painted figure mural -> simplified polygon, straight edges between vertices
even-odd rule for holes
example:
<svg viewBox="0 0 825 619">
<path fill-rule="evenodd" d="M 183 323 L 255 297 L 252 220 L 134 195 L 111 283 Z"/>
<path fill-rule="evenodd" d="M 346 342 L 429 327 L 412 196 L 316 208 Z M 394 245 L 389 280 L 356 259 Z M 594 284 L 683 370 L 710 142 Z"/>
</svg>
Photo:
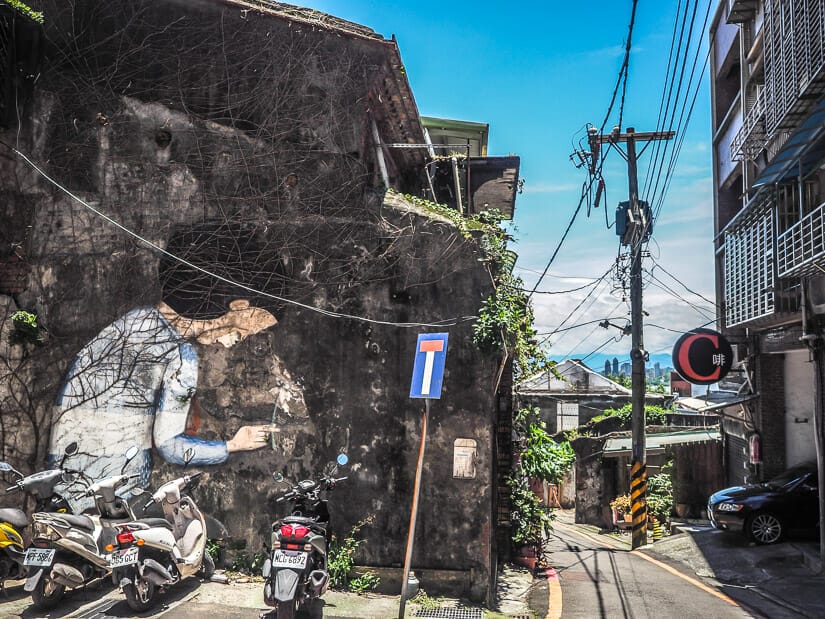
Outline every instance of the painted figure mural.
<svg viewBox="0 0 825 619">
<path fill-rule="evenodd" d="M 186 432 L 196 425 L 191 417 L 197 410 L 196 394 L 199 384 L 198 347 L 230 347 L 277 324 L 275 316 L 267 309 L 252 304 L 249 291 L 231 284 L 238 281 L 243 287 L 264 284 L 254 266 L 261 250 L 247 233 L 234 227 L 205 225 L 173 236 L 167 248 L 174 257 L 164 255 L 159 268 L 162 300 L 154 306 L 134 309 L 110 324 L 80 350 L 67 373 L 55 407 L 49 451 L 50 461 L 56 460 L 70 442 L 77 442 L 79 450 L 71 464 L 96 479 L 119 472 L 125 461 L 124 453 L 131 444 L 139 447 L 142 453 L 128 464 L 126 472 L 139 474 L 139 478 L 120 492 L 147 488 L 152 467 L 153 450 L 171 464 L 184 464 L 184 452 L 192 449 L 192 466 L 220 464 L 227 461 L 231 453 L 258 449 L 267 445 L 270 435 L 279 429 L 268 423 L 243 425 L 228 440 L 205 440 Z M 293 401 L 303 401 L 299 391 L 292 385 L 286 390 Z M 272 405 L 276 405 L 280 394 L 273 394 Z"/>
</svg>

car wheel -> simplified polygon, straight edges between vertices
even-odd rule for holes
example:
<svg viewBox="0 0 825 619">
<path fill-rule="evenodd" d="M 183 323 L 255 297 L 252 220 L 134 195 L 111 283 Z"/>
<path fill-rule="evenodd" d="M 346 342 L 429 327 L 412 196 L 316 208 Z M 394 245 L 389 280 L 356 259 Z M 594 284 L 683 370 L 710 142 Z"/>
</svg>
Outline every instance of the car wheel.
<svg viewBox="0 0 825 619">
<path fill-rule="evenodd" d="M 758 512 L 750 517 L 746 524 L 746 531 L 750 539 L 758 544 L 772 544 L 780 541 L 784 533 L 784 528 L 782 523 L 777 516 L 769 512 Z"/>
</svg>

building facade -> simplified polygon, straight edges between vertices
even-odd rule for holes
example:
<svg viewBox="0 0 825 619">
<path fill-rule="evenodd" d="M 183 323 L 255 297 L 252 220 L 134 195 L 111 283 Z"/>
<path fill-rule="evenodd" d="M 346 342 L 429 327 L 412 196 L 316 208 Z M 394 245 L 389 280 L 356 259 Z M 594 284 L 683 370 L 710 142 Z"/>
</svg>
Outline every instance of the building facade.
<svg viewBox="0 0 825 619">
<path fill-rule="evenodd" d="M 786 467 L 816 458 L 815 417 L 822 408 L 822 323 L 825 307 L 825 127 L 825 3 L 801 0 L 724 0 L 718 4 L 710 32 L 710 50 L 713 150 L 714 214 L 718 322 L 734 346 L 736 361 L 749 388 L 739 394 L 738 414 L 722 416 L 728 481 L 734 484 L 747 478 L 764 479 Z M 753 445 L 761 445 L 761 454 L 755 453 Z"/>
</svg>

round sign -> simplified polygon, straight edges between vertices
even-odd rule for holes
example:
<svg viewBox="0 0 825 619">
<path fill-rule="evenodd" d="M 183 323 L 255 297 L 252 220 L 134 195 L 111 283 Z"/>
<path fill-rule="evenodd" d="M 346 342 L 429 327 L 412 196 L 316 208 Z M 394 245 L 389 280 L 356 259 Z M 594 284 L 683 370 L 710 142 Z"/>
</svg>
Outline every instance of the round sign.
<svg viewBox="0 0 825 619">
<path fill-rule="evenodd" d="M 673 348 L 672 357 L 675 370 L 689 383 L 700 385 L 705 385 L 717 382 L 726 376 L 730 369 L 733 361 L 733 354 L 731 346 L 723 336 L 714 330 L 699 328 L 683 335 L 679 338 Z"/>
</svg>

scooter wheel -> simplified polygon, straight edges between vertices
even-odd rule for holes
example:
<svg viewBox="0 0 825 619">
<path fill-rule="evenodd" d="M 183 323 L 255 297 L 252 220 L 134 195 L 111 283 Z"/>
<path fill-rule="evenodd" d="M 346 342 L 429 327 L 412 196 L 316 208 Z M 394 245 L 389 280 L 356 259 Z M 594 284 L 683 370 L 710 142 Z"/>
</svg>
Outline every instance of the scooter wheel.
<svg viewBox="0 0 825 619">
<path fill-rule="evenodd" d="M 32 600 L 35 607 L 42 610 L 47 610 L 55 608 L 63 598 L 65 591 L 65 586 L 56 582 L 46 573 L 41 575 L 32 593 Z"/>
<path fill-rule="evenodd" d="M 202 579 L 207 581 L 211 578 L 214 573 L 215 569 L 214 561 L 209 552 L 205 550 L 204 553 L 201 566 L 199 573 Z"/>
<path fill-rule="evenodd" d="M 133 610 L 140 612 L 146 611 L 155 605 L 157 597 L 157 590 L 155 584 L 148 579 L 140 578 L 136 580 L 136 582 L 122 587 L 128 604 Z"/>
</svg>

